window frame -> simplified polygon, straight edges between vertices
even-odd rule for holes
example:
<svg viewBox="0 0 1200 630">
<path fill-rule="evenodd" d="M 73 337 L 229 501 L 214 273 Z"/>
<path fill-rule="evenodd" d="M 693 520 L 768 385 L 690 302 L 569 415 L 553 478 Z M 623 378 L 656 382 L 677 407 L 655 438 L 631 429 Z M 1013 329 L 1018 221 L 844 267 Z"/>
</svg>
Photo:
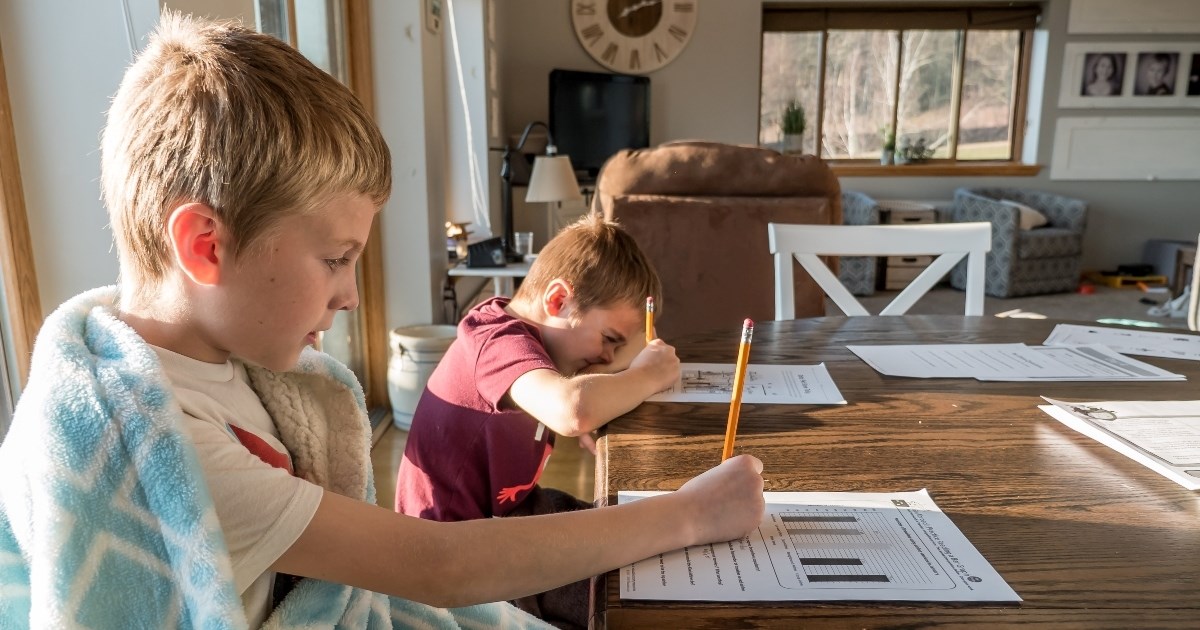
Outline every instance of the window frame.
<svg viewBox="0 0 1200 630">
<path fill-rule="evenodd" d="M 922 164 L 883 165 L 873 158 L 823 158 L 839 176 L 1032 176 L 1041 171 L 1041 165 L 1022 163 L 1027 120 L 1030 68 L 1034 27 L 1041 10 L 1036 4 L 1023 4 L 1007 7 L 955 7 L 915 5 L 890 6 L 878 5 L 852 6 L 800 5 L 778 5 L 767 3 L 763 9 L 763 25 L 760 37 L 760 65 L 764 39 L 768 33 L 789 32 L 819 32 L 816 107 L 814 122 L 814 154 L 820 156 L 823 150 L 828 36 L 831 30 L 884 30 L 894 35 L 902 59 L 905 32 L 917 30 L 955 30 L 962 33 L 954 66 L 951 131 L 952 143 L 949 157 L 930 159 Z M 1010 118 L 1010 158 L 1006 160 L 958 160 L 960 115 L 967 46 L 971 31 L 998 30 L 1016 30 L 1019 35 Z M 895 130 L 900 107 L 900 67 L 899 63 L 894 77 L 896 97 L 891 102 L 890 126 Z M 761 109 L 757 114 L 757 137 L 762 138 L 763 120 Z M 760 66 L 759 103 L 761 108 L 763 83 Z"/>
<path fill-rule="evenodd" d="M 2 47 L 0 44 L 0 242 L 3 283 L 4 332 L 7 358 L 12 358 L 16 365 L 9 365 L 8 379 L 16 380 L 4 383 L 14 400 L 27 381 L 33 344 L 43 319 L 19 164 L 18 151 Z"/>
</svg>

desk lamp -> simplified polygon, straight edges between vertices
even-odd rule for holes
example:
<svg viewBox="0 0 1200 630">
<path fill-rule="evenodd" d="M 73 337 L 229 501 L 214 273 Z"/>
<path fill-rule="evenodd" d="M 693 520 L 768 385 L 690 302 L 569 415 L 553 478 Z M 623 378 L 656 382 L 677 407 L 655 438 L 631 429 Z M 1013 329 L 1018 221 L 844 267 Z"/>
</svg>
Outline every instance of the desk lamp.
<svg viewBox="0 0 1200 630">
<path fill-rule="evenodd" d="M 514 250 L 514 238 L 512 190 L 514 185 L 528 185 L 525 202 L 556 202 L 583 199 L 568 155 L 559 155 L 547 125 L 539 121 L 533 121 L 526 126 L 515 148 L 506 145 L 503 150 L 501 171 L 502 189 L 502 206 L 503 238 L 506 260 L 510 262 L 520 262 L 523 256 Z M 530 174 L 527 162 L 520 153 L 535 125 L 546 129 L 547 143 L 545 154 L 536 156 Z M 512 159 L 514 152 L 518 157 L 517 161 Z"/>
</svg>

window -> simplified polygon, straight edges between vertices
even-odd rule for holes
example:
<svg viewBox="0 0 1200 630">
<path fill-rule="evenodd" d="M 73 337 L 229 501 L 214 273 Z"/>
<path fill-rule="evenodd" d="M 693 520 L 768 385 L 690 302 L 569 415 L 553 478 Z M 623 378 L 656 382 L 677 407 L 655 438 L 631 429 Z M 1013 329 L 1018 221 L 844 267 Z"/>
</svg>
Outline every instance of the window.
<svg viewBox="0 0 1200 630">
<path fill-rule="evenodd" d="M 796 100 L 805 110 L 807 124 L 800 144 L 803 151 L 829 160 L 878 162 L 893 129 L 895 149 L 926 147 L 930 161 L 946 164 L 1016 161 L 1020 154 L 1030 35 L 1040 13 L 1035 6 L 954 9 L 910 7 L 898 8 L 765 8 L 763 26 L 759 142 L 766 147 L 783 148 L 780 118 L 788 103 Z"/>
<path fill-rule="evenodd" d="M 3 55 L 0 50 L 0 270 L 0 386 L 0 442 L 4 438 L 11 420 L 12 411 L 29 372 L 29 361 L 34 339 L 42 321 L 39 295 L 25 205 Z"/>
<path fill-rule="evenodd" d="M 351 88 L 369 111 L 373 111 L 373 86 L 370 81 L 370 55 L 367 0 L 258 0 L 255 6 L 258 29 L 295 45 L 305 56 Z M 384 300 L 382 276 L 382 247 L 380 243 L 379 221 L 376 221 L 357 269 L 361 307 L 357 311 L 337 313 L 332 328 L 321 335 L 321 349 L 348 366 L 357 376 L 364 389 L 373 424 L 381 412 L 385 412 L 388 403 L 386 374 L 388 349 L 384 319 Z"/>
</svg>

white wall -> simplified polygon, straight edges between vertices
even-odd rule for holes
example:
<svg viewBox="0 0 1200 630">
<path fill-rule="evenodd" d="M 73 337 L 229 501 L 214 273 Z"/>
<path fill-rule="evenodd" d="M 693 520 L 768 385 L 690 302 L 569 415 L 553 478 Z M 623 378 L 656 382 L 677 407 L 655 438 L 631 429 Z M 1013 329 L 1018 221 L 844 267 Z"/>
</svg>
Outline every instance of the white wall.
<svg viewBox="0 0 1200 630">
<path fill-rule="evenodd" d="M 81 2 L 68 0 L 0 1 L 0 27 L 27 211 L 43 311 L 48 314 L 62 301 L 86 289 L 116 282 L 117 261 L 99 189 L 99 139 L 110 98 L 132 58 L 121 1 Z M 127 0 L 136 47 L 144 44 L 144 36 L 157 19 L 159 0 Z"/>
<path fill-rule="evenodd" d="M 950 177 L 926 178 L 900 177 L 842 178 L 843 189 L 858 189 L 883 198 L 946 199 L 960 186 L 1012 186 L 1036 188 L 1082 198 L 1090 203 L 1089 225 L 1085 241 L 1085 268 L 1104 268 L 1140 260 L 1143 243 L 1150 238 L 1194 239 L 1200 228 L 1200 181 L 1114 182 L 1050 181 L 1048 173 L 1056 119 L 1080 114 L 1080 110 L 1059 110 L 1056 106 L 1070 0 L 1048 0 L 1042 22 L 1046 37 L 1045 79 L 1036 144 L 1036 160 L 1046 168 L 1035 177 Z M 697 31 L 683 53 L 668 66 L 650 74 L 652 104 L 651 143 L 680 139 L 704 139 L 756 145 L 759 88 L 762 2 L 758 0 L 705 0 L 699 4 Z M 605 71 L 587 56 L 571 30 L 568 3 L 537 0 L 504 0 L 500 21 L 500 64 L 504 88 L 505 129 L 519 131 L 526 122 L 547 117 L 547 73 L 553 68 Z M 1137 35 L 1137 40 L 1191 40 L 1194 36 L 1165 35 L 1155 36 Z M 1194 114 L 1194 110 L 1156 110 L 1155 115 Z M 1117 35 L 1085 38 L 1118 41 L 1129 38 Z M 1119 109 L 1112 114 L 1130 113 Z"/>
<path fill-rule="evenodd" d="M 391 2 L 375 0 L 371 4 L 371 10 L 376 119 L 391 149 L 393 164 L 393 189 L 391 199 L 380 215 L 383 239 L 387 327 L 440 321 L 440 284 L 446 267 L 444 220 L 447 134 L 442 36 L 425 29 L 421 2 Z"/>
</svg>

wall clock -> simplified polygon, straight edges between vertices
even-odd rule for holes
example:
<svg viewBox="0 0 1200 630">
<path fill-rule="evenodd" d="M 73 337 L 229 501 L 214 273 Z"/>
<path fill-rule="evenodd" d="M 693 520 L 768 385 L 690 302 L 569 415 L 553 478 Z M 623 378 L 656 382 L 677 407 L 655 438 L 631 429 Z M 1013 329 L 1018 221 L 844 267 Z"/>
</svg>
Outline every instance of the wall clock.
<svg viewBox="0 0 1200 630">
<path fill-rule="evenodd" d="M 606 68 L 619 73 L 634 74 L 648 73 L 664 66 L 680 54 L 692 36 L 696 21 L 697 1 L 645 0 L 571 0 L 572 26 L 581 44 L 591 57 Z"/>
</svg>

